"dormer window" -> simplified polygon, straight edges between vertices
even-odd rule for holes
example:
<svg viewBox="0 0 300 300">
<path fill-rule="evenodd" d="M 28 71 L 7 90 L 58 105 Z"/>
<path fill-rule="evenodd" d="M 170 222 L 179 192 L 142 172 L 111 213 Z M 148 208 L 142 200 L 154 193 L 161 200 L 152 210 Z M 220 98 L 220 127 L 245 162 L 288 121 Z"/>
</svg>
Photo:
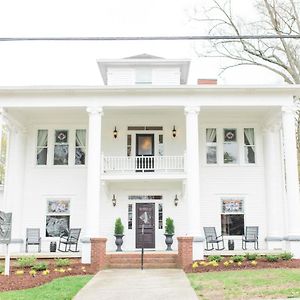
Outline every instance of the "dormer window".
<svg viewBox="0 0 300 300">
<path fill-rule="evenodd" d="M 137 68 L 135 71 L 135 84 L 152 84 L 152 69 L 148 68 Z"/>
</svg>

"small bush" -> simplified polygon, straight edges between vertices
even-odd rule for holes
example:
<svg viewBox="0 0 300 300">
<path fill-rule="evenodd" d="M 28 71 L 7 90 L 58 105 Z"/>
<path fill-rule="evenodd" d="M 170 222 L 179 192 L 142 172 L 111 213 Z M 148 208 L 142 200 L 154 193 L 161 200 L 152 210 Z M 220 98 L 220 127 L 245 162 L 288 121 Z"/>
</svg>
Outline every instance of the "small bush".
<svg viewBox="0 0 300 300">
<path fill-rule="evenodd" d="M 237 263 L 238 262 L 243 262 L 245 259 L 246 258 L 242 255 L 234 255 L 232 258 L 233 261 Z"/>
<path fill-rule="evenodd" d="M 266 260 L 270 262 L 277 262 L 280 258 L 280 256 L 278 255 L 266 255 Z"/>
<path fill-rule="evenodd" d="M 173 218 L 172 220 L 169 216 L 167 219 L 166 217 L 165 233 L 170 235 L 174 234 L 175 230 L 174 223 Z"/>
<path fill-rule="evenodd" d="M 258 255 L 259 254 L 253 253 L 246 253 L 245 258 L 249 261 L 255 261 L 257 259 Z"/>
<path fill-rule="evenodd" d="M 18 267 L 23 268 L 30 267 L 34 266 L 36 262 L 36 258 L 33 256 L 24 256 L 22 257 L 21 257 L 17 259 L 17 263 Z"/>
<path fill-rule="evenodd" d="M 207 260 L 211 262 L 212 261 L 219 262 L 223 259 L 222 256 L 218 255 L 211 255 L 209 256 L 208 256 Z"/>
<path fill-rule="evenodd" d="M 0 265 L 0 274 L 4 273 L 5 269 L 6 268 L 2 265 Z"/>
<path fill-rule="evenodd" d="M 70 260 L 68 258 L 62 259 L 64 258 L 56 258 L 55 261 L 55 266 L 58 267 L 69 266 L 70 264 Z"/>
<path fill-rule="evenodd" d="M 117 218 L 115 222 L 115 226 L 114 233 L 116 235 L 123 235 L 124 231 L 124 225 L 122 223 L 121 218 Z"/>
<path fill-rule="evenodd" d="M 291 260 L 293 258 L 293 254 L 289 252 L 286 252 L 282 253 L 279 255 L 282 260 Z"/>
<path fill-rule="evenodd" d="M 48 268 L 48 264 L 44 262 L 39 262 L 41 263 L 37 263 L 33 266 L 32 267 L 31 269 L 35 271 L 43 271 L 47 269 Z"/>
</svg>

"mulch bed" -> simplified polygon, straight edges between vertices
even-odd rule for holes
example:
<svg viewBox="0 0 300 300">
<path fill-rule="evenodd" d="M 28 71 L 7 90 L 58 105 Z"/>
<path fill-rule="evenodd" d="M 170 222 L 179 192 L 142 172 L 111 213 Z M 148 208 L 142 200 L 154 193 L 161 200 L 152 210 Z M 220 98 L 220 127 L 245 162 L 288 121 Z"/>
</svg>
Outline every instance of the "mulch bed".
<svg viewBox="0 0 300 300">
<path fill-rule="evenodd" d="M 22 269 L 12 266 L 10 270 L 10 276 L 0 275 L 0 292 L 2 291 L 17 290 L 30 288 L 42 285 L 51 281 L 56 278 L 68 276 L 78 275 L 95 274 L 96 272 L 90 265 L 86 265 L 79 263 L 73 263 L 69 265 L 71 266 L 61 267 L 63 268 L 57 267 L 53 264 L 49 265 L 48 269 L 50 273 L 46 275 L 43 275 L 42 271 L 37 272 L 36 276 L 29 275 L 30 268 L 26 268 Z M 14 273 L 18 270 L 24 270 L 24 275 L 17 275 Z M 59 270 L 64 268 L 65 272 L 59 272 Z"/>
<path fill-rule="evenodd" d="M 280 260 L 276 262 L 270 262 L 263 258 L 256 259 L 257 265 L 253 265 L 252 266 L 251 261 L 243 261 L 241 266 L 240 266 L 236 263 L 232 263 L 227 266 L 224 265 L 224 262 L 230 260 L 224 258 L 220 263 L 219 261 L 218 266 L 215 266 L 211 265 L 205 266 L 200 264 L 201 261 L 197 261 L 198 263 L 198 267 L 193 267 L 191 264 L 187 269 L 186 267 L 185 272 L 190 273 L 199 273 L 212 272 L 236 270 L 242 270 L 259 269 L 282 268 L 282 269 L 287 268 L 299 268 L 300 270 L 300 259 L 284 260 Z M 207 262 L 209 261 L 204 261 Z"/>
</svg>

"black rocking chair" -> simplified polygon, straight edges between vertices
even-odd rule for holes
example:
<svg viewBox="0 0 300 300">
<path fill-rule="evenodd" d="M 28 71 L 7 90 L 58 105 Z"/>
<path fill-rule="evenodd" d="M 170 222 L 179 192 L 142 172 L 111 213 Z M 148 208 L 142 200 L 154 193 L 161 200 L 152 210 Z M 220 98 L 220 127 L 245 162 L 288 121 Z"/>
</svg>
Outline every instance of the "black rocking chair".
<svg viewBox="0 0 300 300">
<path fill-rule="evenodd" d="M 65 252 L 71 251 L 72 252 L 78 252 L 77 247 L 78 247 L 78 243 L 81 230 L 81 228 L 71 228 L 68 233 L 63 233 L 60 237 L 58 248 L 58 251 Z M 64 249 L 61 249 L 61 244 L 62 244 L 66 245 Z M 75 246 L 75 250 L 71 250 L 71 246 L 73 245 Z"/>
<path fill-rule="evenodd" d="M 258 250 L 258 226 L 246 226 L 246 231 L 245 235 L 242 238 L 242 246 L 243 250 L 247 250 L 247 243 L 254 243 L 254 249 L 257 250 Z"/>
<path fill-rule="evenodd" d="M 204 250 L 210 251 L 214 249 L 214 244 L 216 244 L 217 245 L 216 250 L 223 250 L 225 249 L 223 237 L 222 235 L 218 236 L 217 236 L 216 232 L 215 227 L 203 227 L 205 235 L 206 243 L 206 249 Z M 222 243 L 222 248 L 220 248 L 219 243 Z M 209 248 L 209 244 L 211 244 L 211 248 Z"/>
<path fill-rule="evenodd" d="M 28 246 L 31 245 L 37 245 L 38 247 L 38 252 L 41 252 L 41 244 L 40 229 L 38 228 L 27 228 L 26 231 L 26 243 L 25 252 L 28 252 Z"/>
</svg>

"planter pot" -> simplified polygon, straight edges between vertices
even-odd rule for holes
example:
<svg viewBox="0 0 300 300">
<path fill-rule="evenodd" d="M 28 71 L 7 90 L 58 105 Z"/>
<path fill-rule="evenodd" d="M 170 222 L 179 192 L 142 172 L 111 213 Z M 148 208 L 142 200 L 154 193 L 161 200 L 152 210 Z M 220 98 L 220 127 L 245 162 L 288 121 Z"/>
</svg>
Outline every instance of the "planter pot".
<svg viewBox="0 0 300 300">
<path fill-rule="evenodd" d="M 57 245 L 56 242 L 50 242 L 50 252 L 56 252 Z"/>
<path fill-rule="evenodd" d="M 118 252 L 122 251 L 121 247 L 123 243 L 123 239 L 124 235 L 120 234 L 121 235 L 114 235 L 116 239 L 115 238 L 115 243 L 117 247 L 116 251 Z"/>
<path fill-rule="evenodd" d="M 228 240 L 228 250 L 234 250 L 234 240 Z"/>
<path fill-rule="evenodd" d="M 173 244 L 173 234 L 164 234 L 165 236 L 165 242 L 167 246 L 166 252 L 167 251 L 172 251 L 171 245 Z"/>
</svg>

